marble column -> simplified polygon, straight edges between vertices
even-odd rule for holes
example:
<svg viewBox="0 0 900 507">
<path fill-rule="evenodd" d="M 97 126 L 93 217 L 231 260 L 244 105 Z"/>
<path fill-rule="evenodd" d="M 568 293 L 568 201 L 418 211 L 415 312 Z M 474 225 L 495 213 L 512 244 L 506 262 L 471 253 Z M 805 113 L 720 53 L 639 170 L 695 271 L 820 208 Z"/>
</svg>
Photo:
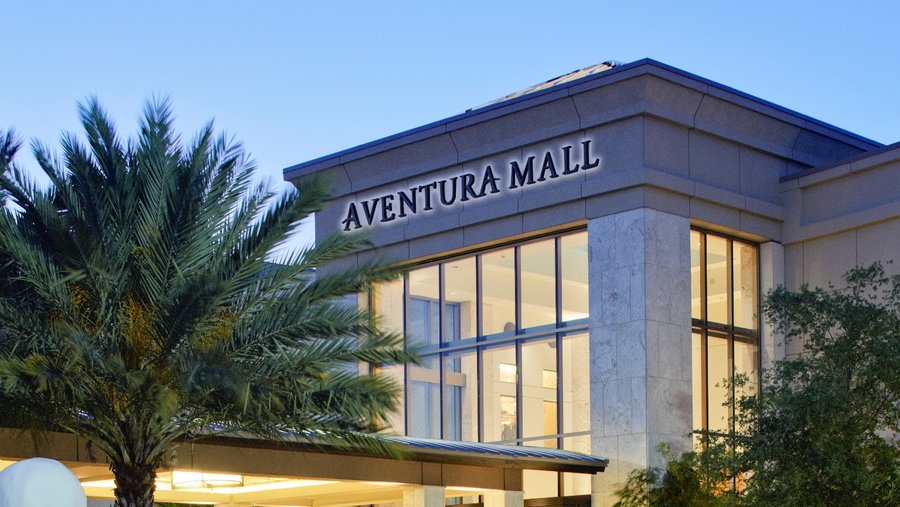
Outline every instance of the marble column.
<svg viewBox="0 0 900 507">
<path fill-rule="evenodd" d="M 642 208 L 590 220 L 588 226 L 589 239 L 591 428 L 592 453 L 611 459 L 607 471 L 596 475 L 592 486 L 594 506 L 612 505 L 615 500 L 613 492 L 622 485 L 632 470 L 665 464 L 657 450 L 659 443 L 666 442 L 677 452 L 690 449 L 692 425 L 691 381 L 690 226 L 687 218 L 650 209 Z"/>
<path fill-rule="evenodd" d="M 780 243 L 768 242 L 760 245 L 760 294 L 763 298 L 772 290 L 785 284 L 785 272 L 784 249 Z M 763 318 L 760 339 L 760 352 L 762 369 L 767 370 L 777 361 L 785 358 L 785 348 L 784 337 L 776 331 L 776 329 Z"/>
<path fill-rule="evenodd" d="M 523 507 L 524 503 L 524 493 L 521 491 L 500 491 L 486 490 L 483 494 L 483 507 Z"/>
<path fill-rule="evenodd" d="M 407 486 L 403 487 L 403 496 L 402 507 L 445 507 L 445 488 L 442 486 L 433 486 L 425 485 L 423 486 Z"/>
</svg>

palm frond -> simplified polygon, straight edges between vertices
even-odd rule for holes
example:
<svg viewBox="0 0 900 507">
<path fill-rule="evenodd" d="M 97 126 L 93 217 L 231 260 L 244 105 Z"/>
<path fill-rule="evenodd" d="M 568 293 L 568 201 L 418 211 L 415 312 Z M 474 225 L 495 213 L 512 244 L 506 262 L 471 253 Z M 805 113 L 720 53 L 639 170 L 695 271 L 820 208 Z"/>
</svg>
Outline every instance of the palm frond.
<svg viewBox="0 0 900 507">
<path fill-rule="evenodd" d="M 157 467 L 173 441 L 226 430 L 273 438 L 306 435 L 331 446 L 355 447 L 399 457 L 396 446 L 374 433 L 397 407 L 400 390 L 387 376 L 360 374 L 360 364 L 390 364 L 416 360 L 416 351 L 403 346 L 402 336 L 381 331 L 369 314 L 356 306 L 356 295 L 374 283 L 395 279 L 403 271 L 375 260 L 348 269 L 322 269 L 331 263 L 369 245 L 362 235 L 334 235 L 307 250 L 282 257 L 277 267 L 268 261 L 301 220 L 320 210 L 329 197 L 327 181 L 313 176 L 287 192 L 277 192 L 265 183 L 255 184 L 255 164 L 240 144 L 205 125 L 187 147 L 174 130 L 172 107 L 167 97 L 147 102 L 136 138 L 121 138 L 107 112 L 93 96 L 78 108 L 84 135 L 63 134 L 59 157 L 43 144 L 33 143 L 33 154 L 50 185 L 39 186 L 11 161 L 22 144 L 12 131 L 0 132 L 0 195 L 16 205 L 0 208 L 0 400 L 13 400 L 11 418 L 38 417 L 45 426 L 71 431 L 92 441 L 116 463 L 145 462 Z"/>
</svg>

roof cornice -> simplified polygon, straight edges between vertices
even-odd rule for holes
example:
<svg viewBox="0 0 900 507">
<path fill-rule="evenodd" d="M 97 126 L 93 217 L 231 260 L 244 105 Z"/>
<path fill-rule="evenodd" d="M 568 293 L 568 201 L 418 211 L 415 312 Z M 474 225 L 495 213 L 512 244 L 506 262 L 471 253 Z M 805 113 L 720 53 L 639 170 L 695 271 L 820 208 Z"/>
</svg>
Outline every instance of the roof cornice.
<svg viewBox="0 0 900 507">
<path fill-rule="evenodd" d="M 713 81 L 652 59 L 646 58 L 631 63 L 616 65 L 608 70 L 485 106 L 477 108 L 405 131 L 285 168 L 283 172 L 285 179 L 289 180 L 330 167 L 443 134 L 525 109 L 645 74 L 652 75 L 692 88 L 706 94 L 715 94 L 718 98 L 734 102 L 763 114 L 836 139 L 866 151 L 881 148 L 882 144 L 808 116 Z"/>
</svg>

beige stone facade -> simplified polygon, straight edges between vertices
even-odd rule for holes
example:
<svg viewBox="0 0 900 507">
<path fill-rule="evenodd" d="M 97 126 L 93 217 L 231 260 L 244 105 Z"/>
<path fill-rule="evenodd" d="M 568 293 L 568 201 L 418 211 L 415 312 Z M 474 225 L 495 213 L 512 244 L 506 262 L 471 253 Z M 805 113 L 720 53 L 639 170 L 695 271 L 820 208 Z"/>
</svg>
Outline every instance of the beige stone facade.
<svg viewBox="0 0 900 507">
<path fill-rule="evenodd" d="M 375 246 L 331 265 L 330 270 L 376 257 L 414 267 L 435 265 L 435 259 L 485 258 L 481 252 L 580 230 L 587 230 L 589 315 L 584 324 L 590 342 L 590 452 L 610 459 L 609 468 L 592 482 L 593 503 L 604 506 L 612 501 L 611 493 L 633 468 L 658 464 L 657 444 L 668 441 L 678 449 L 690 447 L 690 431 L 697 427 L 697 335 L 708 333 L 691 302 L 697 259 L 689 238 L 694 229 L 732 249 L 749 248 L 756 253 L 740 262 L 727 259 L 729 292 L 739 271 L 754 263 L 753 299 L 730 292 L 729 320 L 722 329 L 732 344 L 749 336 L 756 369 L 798 351 L 797 344 L 785 344 L 760 317 L 746 330 L 731 321 L 736 298 L 744 305 L 758 305 L 762 294 L 776 286 L 827 285 L 855 265 L 883 261 L 892 274 L 900 271 L 900 146 L 888 147 L 732 89 L 651 60 L 641 60 L 566 82 L 284 170 L 286 180 L 297 181 L 312 173 L 327 174 L 335 182 L 334 199 L 316 218 L 317 238 L 347 229 L 348 207 L 369 202 L 369 219 L 358 222 Z M 468 200 L 457 199 L 426 209 L 421 204 L 422 192 L 439 191 L 441 181 L 463 182 L 467 173 L 476 181 Z M 498 176 L 498 191 L 475 197 L 487 166 Z M 598 166 L 573 172 L 568 164 L 592 165 L 578 151 L 587 140 Z M 510 184 L 531 159 L 534 165 L 534 184 Z M 518 319 L 512 340 L 526 341 L 535 334 Z M 712 350 L 703 348 L 704 376 L 716 366 Z M 471 346 L 480 354 L 493 343 L 489 336 Z M 456 351 L 442 336 L 433 353 L 440 359 L 444 346 Z M 550 333 L 566 334 L 568 324 L 561 319 Z M 708 252 L 702 273 L 713 274 Z M 713 280 L 707 280 L 702 293 L 709 299 Z M 394 196 L 407 196 L 402 214 Z M 558 442 L 566 443 L 565 428 L 559 428 Z M 445 437 L 448 407 L 441 414 Z M 406 410 L 424 410 L 411 401 Z M 526 434 L 515 443 L 528 445 Z M 421 200 L 413 207 L 412 192 Z"/>
</svg>

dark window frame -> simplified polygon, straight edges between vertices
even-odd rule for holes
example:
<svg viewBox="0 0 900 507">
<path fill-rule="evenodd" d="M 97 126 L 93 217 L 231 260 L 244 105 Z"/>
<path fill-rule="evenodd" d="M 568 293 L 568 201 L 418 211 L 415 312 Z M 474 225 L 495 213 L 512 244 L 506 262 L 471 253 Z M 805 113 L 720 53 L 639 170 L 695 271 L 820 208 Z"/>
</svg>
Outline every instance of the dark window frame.
<svg viewBox="0 0 900 507">
<path fill-rule="evenodd" d="M 420 269 L 437 265 L 439 270 L 439 297 L 437 302 L 439 310 L 438 343 L 424 348 L 421 353 L 423 358 L 436 358 L 438 362 L 440 406 L 439 422 L 441 438 L 450 438 L 451 427 L 444 412 L 446 407 L 445 360 L 448 354 L 475 351 L 476 357 L 478 384 L 476 405 L 478 413 L 477 439 L 481 442 L 485 441 L 484 412 L 483 354 L 485 349 L 506 344 L 514 344 L 517 364 L 516 395 L 516 439 L 501 441 L 506 444 L 522 445 L 532 441 L 554 440 L 558 449 L 563 447 L 565 438 L 583 436 L 590 431 L 564 433 L 564 410 L 562 342 L 566 335 L 588 334 L 588 317 L 563 321 L 562 266 L 562 237 L 587 232 L 586 224 L 522 239 L 512 240 L 476 250 L 441 257 L 410 265 L 410 269 Z M 555 361 L 557 376 L 557 434 L 523 438 L 523 390 L 521 370 L 522 344 L 540 339 L 555 339 Z M 522 329 L 521 246 L 553 239 L 555 323 Z M 483 255 L 511 248 L 514 254 L 514 282 L 513 303 L 515 307 L 515 332 L 484 335 L 483 305 Z M 445 263 L 468 257 L 475 257 L 476 295 L 476 337 L 457 341 L 445 341 Z M 409 275 L 403 277 L 403 308 L 404 336 L 408 336 L 410 328 L 410 299 L 417 296 L 410 296 Z M 404 370 L 404 434 L 409 434 L 410 427 L 409 365 Z M 558 496 L 564 496 L 564 474 L 558 473 Z M 371 290 L 368 297 L 369 308 L 373 308 L 373 294 Z"/>
<path fill-rule="evenodd" d="M 710 383 L 708 362 L 709 333 L 727 340 L 728 376 L 729 383 L 735 376 L 734 345 L 736 340 L 756 346 L 756 385 L 761 387 L 759 375 L 761 368 L 761 357 L 760 350 L 762 323 L 761 300 L 761 261 L 759 244 L 744 238 L 698 227 L 691 227 L 691 232 L 700 233 L 700 257 L 699 261 L 700 273 L 699 287 L 700 291 L 701 318 L 692 318 L 691 332 L 700 335 L 701 352 L 700 378 L 703 383 L 701 390 L 701 416 L 700 427 L 694 429 L 704 433 L 709 431 L 709 391 Z M 755 330 L 734 326 L 734 284 L 733 247 L 735 241 L 754 248 L 756 257 L 756 280 L 757 326 Z M 714 236 L 726 240 L 727 300 L 727 323 L 712 322 L 708 321 L 707 266 L 707 236 Z M 733 409 L 729 409 L 729 419 L 728 432 L 733 434 L 734 426 L 731 420 Z M 735 392 L 733 382 L 730 386 L 730 397 L 735 397 Z M 727 435 L 727 433 L 710 432 L 715 435 Z M 711 379 L 717 383 L 723 379 Z M 706 440 L 701 443 L 706 446 Z"/>
</svg>

